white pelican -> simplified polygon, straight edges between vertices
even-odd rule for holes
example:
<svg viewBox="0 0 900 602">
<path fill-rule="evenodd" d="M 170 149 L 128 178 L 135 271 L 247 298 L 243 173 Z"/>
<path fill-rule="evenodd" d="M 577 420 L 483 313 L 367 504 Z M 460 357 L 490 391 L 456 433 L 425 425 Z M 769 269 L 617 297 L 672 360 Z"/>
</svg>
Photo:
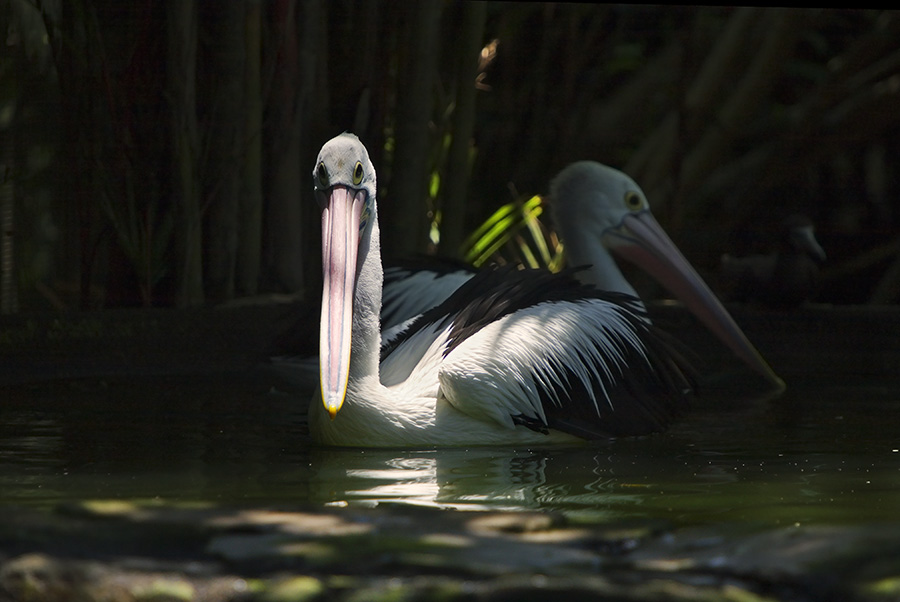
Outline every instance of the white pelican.
<svg viewBox="0 0 900 602">
<path fill-rule="evenodd" d="M 725 344 L 743 361 L 779 389 L 784 389 L 784 384 L 758 352 L 714 294 L 653 217 L 647 199 L 639 186 L 623 172 L 593 161 L 579 161 L 564 168 L 552 181 L 550 187 L 551 207 L 555 224 L 562 237 L 569 266 L 588 266 L 576 275 L 579 279 L 602 290 L 625 293 L 637 297 L 637 293 L 619 269 L 609 251 L 643 268 L 673 293 Z M 403 322 L 432 307 L 448 297 L 463 283 L 474 275 L 476 270 L 453 264 L 428 265 L 404 264 L 386 269 L 382 316 L 383 325 L 393 333 L 403 328 Z"/>
<path fill-rule="evenodd" d="M 472 265 L 459 261 L 436 257 L 423 257 L 419 258 L 405 258 L 399 261 L 392 262 L 385 266 L 381 318 L 383 328 L 390 330 L 440 304 L 473 276 L 477 271 Z"/>
<path fill-rule="evenodd" d="M 826 260 L 826 254 L 815 238 L 814 227 L 810 219 L 803 215 L 796 214 L 788 217 L 781 224 L 777 249 L 771 254 L 742 257 L 722 256 L 722 281 L 729 297 L 737 301 L 757 301 L 769 307 L 786 309 L 799 306 L 816 292 L 818 285 L 818 263 Z"/>
<path fill-rule="evenodd" d="M 632 296 L 601 291 L 577 281 L 570 273 L 556 274 L 534 270 L 482 270 L 441 305 L 426 312 L 381 352 L 380 314 L 383 282 L 377 214 L 375 170 L 362 143 L 353 134 L 342 134 L 323 145 L 314 168 L 315 194 L 322 208 L 323 292 L 319 351 L 321 396 L 310 405 L 310 430 L 315 440 L 324 444 L 350 446 L 405 446 L 519 444 L 547 443 L 624 434 L 640 434 L 660 430 L 683 409 L 692 388 L 683 360 L 660 338 Z"/>
</svg>

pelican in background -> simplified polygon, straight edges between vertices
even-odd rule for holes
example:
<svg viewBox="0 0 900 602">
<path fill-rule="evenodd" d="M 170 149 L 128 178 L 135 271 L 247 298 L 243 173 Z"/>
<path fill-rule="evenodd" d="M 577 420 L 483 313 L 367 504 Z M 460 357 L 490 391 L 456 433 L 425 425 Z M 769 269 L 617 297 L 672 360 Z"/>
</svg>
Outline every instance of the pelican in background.
<svg viewBox="0 0 900 602">
<path fill-rule="evenodd" d="M 795 214 L 788 217 L 781 223 L 777 251 L 766 255 L 754 255 L 741 258 L 723 254 L 721 269 L 722 283 L 728 298 L 738 301 L 758 302 L 768 307 L 786 309 L 798 307 L 815 293 L 818 287 L 819 263 L 825 261 L 827 255 L 816 239 L 812 221 L 804 215 Z"/>
<path fill-rule="evenodd" d="M 555 224 L 564 244 L 568 265 L 587 267 L 576 275 L 582 281 L 603 290 L 624 293 L 637 298 L 638 294 L 619 269 L 610 251 L 644 269 L 684 303 L 735 355 L 779 390 L 784 389 L 784 384 L 748 339 L 726 309 L 653 217 L 647 199 L 639 186 L 623 172 L 593 161 L 578 161 L 564 168 L 552 181 L 550 187 L 550 206 Z M 451 264 L 432 266 L 409 264 L 386 269 L 382 316 L 383 324 L 389 330 L 388 339 L 403 328 L 403 322 L 436 305 L 474 275 L 476 270 Z"/>
<path fill-rule="evenodd" d="M 322 146 L 313 173 L 316 197 L 322 209 L 323 291 L 320 327 L 320 397 L 311 403 L 309 420 L 312 437 L 323 444 L 376 447 L 449 445 L 534 444 L 647 433 L 661 430 L 684 409 L 691 394 L 692 379 L 687 365 L 650 323 L 634 296 L 600 290 L 578 281 L 571 271 L 560 274 L 537 270 L 493 269 L 479 271 L 443 303 L 425 313 L 382 349 L 380 320 L 383 280 L 377 212 L 375 170 L 363 145 L 353 134 L 342 134 Z"/>
</svg>

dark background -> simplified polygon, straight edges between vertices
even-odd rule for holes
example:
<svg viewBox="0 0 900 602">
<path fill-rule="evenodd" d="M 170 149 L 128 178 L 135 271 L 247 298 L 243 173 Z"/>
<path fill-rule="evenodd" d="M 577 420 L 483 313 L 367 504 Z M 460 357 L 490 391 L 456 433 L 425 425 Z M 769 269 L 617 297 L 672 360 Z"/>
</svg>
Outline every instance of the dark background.
<svg viewBox="0 0 900 602">
<path fill-rule="evenodd" d="M 341 131 L 354 131 L 366 143 L 378 171 L 380 217 L 386 254 L 398 256 L 424 252 L 458 257 L 464 238 L 501 204 L 545 192 L 553 174 L 571 160 L 591 158 L 624 170 L 644 187 L 657 217 L 701 273 L 712 279 L 721 253 L 747 253 L 765 248 L 784 214 L 800 211 L 812 217 L 828 257 L 816 302 L 895 304 L 900 298 L 899 170 L 900 151 L 900 15 L 897 11 L 702 7 L 601 6 L 589 4 L 372 1 L 0 0 L 0 299 L 3 313 L 138 306 L 187 307 L 270 293 L 318 296 L 320 219 L 311 195 L 311 168 L 321 143 Z"/>
</svg>

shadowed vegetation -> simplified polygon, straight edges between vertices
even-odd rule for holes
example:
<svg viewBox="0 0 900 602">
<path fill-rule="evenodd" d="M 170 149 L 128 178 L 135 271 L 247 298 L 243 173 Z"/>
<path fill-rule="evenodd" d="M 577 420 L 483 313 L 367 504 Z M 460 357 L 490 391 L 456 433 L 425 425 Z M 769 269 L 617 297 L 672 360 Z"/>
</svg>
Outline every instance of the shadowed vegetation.
<svg viewBox="0 0 900 602">
<path fill-rule="evenodd" d="M 701 272 L 715 272 L 720 255 L 755 252 L 789 212 L 810 215 L 829 257 L 818 301 L 891 304 L 900 299 L 900 235 L 897 164 L 900 121 L 900 14 L 894 11 L 625 6 L 541 3 L 336 1 L 115 2 L 108 0 L 0 0 L 0 27 L 6 42 L 0 61 L 0 304 L 2 312 L 139 305 L 189 306 L 266 293 L 304 294 L 318 289 L 319 222 L 308 176 L 316 151 L 331 136 L 347 129 L 361 136 L 378 168 L 385 250 L 393 257 L 425 252 L 486 262 L 491 251 L 506 248 L 508 261 L 559 266 L 561 259 L 550 223 L 542 223 L 537 198 L 560 167 L 575 159 L 594 159 L 624 170 L 644 188 L 660 221 Z M 507 203 L 526 208 L 527 220 L 494 215 Z M 494 214 L 487 230 L 498 238 L 479 242 L 470 234 Z"/>
</svg>

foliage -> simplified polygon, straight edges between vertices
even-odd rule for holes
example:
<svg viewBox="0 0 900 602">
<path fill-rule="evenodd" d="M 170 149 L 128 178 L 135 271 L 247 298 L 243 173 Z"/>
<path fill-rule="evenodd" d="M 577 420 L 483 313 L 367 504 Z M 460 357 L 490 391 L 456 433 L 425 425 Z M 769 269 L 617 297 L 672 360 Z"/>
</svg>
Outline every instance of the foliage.
<svg viewBox="0 0 900 602">
<path fill-rule="evenodd" d="M 503 263 L 517 263 L 530 268 L 546 268 L 556 272 L 563 266 L 563 246 L 554 233 L 539 219 L 544 211 L 546 200 L 540 196 L 535 196 L 525 201 L 515 201 L 502 206 L 474 231 L 464 243 L 462 253 L 464 260 L 478 267 L 490 262 Z"/>
<path fill-rule="evenodd" d="M 567 162 L 588 157 L 624 170 L 644 187 L 658 217 L 698 268 L 712 270 L 722 252 L 750 252 L 786 211 L 810 214 L 829 256 L 821 300 L 844 302 L 895 302 L 899 299 L 900 175 L 891 167 L 900 161 L 900 63 L 896 50 L 900 21 L 897 11 L 524 3 L 369 2 L 276 0 L 265 4 L 125 3 L 108 0 L 0 0 L 0 24 L 9 50 L 0 57 L 0 91 L 17 102 L 13 173 L 25 173 L 30 157 L 56 151 L 43 187 L 54 188 L 51 202 L 35 203 L 26 187 L 15 188 L 16 216 L 21 217 L 13 254 L 25 309 L 52 306 L 196 303 L 255 293 L 313 291 L 318 277 L 318 214 L 309 189 L 308 170 L 322 141 L 351 129 L 366 143 L 377 168 L 384 249 L 388 254 L 435 253 L 484 262 L 496 251 L 495 260 L 559 267 L 562 247 L 541 219 L 547 182 Z M 52 244 L 52 267 L 30 275 L 36 252 L 45 254 Z M 32 223 L 60 233 L 53 241 L 38 238 Z M 513 190 L 526 200 L 496 207 Z M 20 86 L 24 70 L 42 85 Z"/>
<path fill-rule="evenodd" d="M 133 178 L 127 177 L 122 199 L 113 190 L 107 190 L 99 195 L 98 200 L 110 224 L 115 232 L 118 243 L 134 269 L 138 278 L 138 284 L 143 304 L 152 305 L 154 288 L 166 274 L 169 267 L 166 261 L 167 250 L 172 238 L 173 228 L 173 214 L 167 211 L 162 213 L 158 203 L 153 199 L 141 206 L 138 201 Z"/>
</svg>

